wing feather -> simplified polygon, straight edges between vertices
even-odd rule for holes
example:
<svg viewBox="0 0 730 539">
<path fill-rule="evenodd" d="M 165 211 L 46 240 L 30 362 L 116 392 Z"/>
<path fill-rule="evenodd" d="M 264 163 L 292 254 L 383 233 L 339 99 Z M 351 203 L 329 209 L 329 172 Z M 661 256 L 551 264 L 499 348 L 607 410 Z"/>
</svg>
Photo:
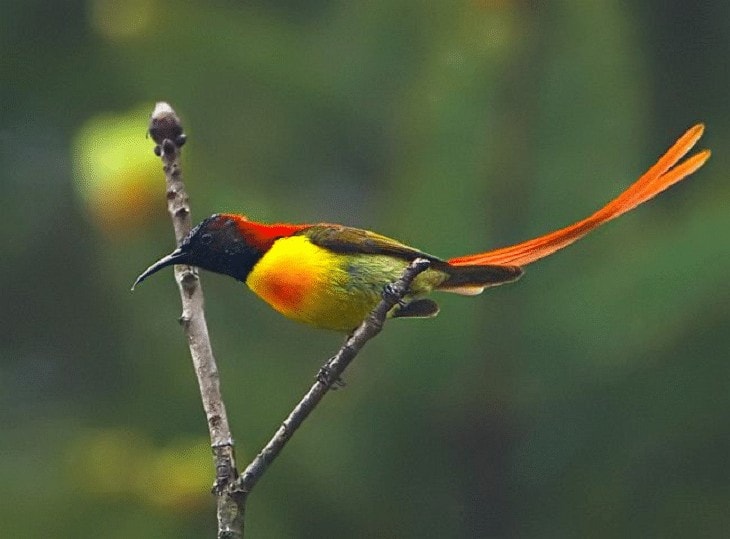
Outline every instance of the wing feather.
<svg viewBox="0 0 730 539">
<path fill-rule="evenodd" d="M 421 257 L 436 263 L 445 263 L 442 259 L 406 245 L 388 237 L 367 230 L 332 224 L 319 224 L 307 228 L 296 233 L 298 235 L 306 235 L 312 243 L 316 245 L 337 253 L 348 254 L 361 254 L 384 255 L 395 257 L 408 261 Z"/>
</svg>

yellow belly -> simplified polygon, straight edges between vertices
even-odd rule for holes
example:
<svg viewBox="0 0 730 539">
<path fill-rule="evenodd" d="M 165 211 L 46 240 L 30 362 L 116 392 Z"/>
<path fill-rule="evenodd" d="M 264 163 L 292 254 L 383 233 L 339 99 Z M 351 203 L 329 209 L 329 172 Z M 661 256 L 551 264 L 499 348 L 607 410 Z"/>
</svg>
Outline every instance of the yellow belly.
<svg viewBox="0 0 730 539">
<path fill-rule="evenodd" d="M 405 261 L 384 255 L 338 254 L 312 244 L 306 236 L 293 236 L 277 240 L 253 268 L 246 281 L 251 290 L 282 314 L 292 319 L 322 328 L 340 331 L 351 331 L 359 325 L 380 300 L 384 285 L 398 278 L 407 265 Z M 446 277 L 442 273 L 429 270 L 419 276 L 413 288 L 417 294 L 429 291 Z"/>
</svg>

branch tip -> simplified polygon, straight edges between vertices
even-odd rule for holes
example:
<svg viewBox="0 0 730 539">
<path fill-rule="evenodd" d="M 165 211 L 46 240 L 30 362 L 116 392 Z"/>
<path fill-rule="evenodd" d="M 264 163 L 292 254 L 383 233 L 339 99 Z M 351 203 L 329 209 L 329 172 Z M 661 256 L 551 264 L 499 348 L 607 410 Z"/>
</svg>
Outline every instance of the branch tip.
<svg viewBox="0 0 730 539">
<path fill-rule="evenodd" d="M 156 155 L 160 151 L 159 146 L 165 151 L 170 150 L 166 146 L 166 141 L 179 148 L 185 143 L 186 139 L 180 119 L 170 105 L 165 102 L 158 102 L 155 106 L 151 115 L 148 130 L 150 136 L 157 145 L 155 149 Z"/>
<path fill-rule="evenodd" d="M 159 118 L 159 117 L 172 114 L 175 115 L 175 113 L 171 106 L 165 101 L 160 101 L 156 103 L 150 118 Z"/>
<path fill-rule="evenodd" d="M 423 271 L 428 268 L 431 264 L 430 260 L 423 258 L 417 258 L 412 262 L 412 266 L 415 272 L 419 273 Z"/>
</svg>

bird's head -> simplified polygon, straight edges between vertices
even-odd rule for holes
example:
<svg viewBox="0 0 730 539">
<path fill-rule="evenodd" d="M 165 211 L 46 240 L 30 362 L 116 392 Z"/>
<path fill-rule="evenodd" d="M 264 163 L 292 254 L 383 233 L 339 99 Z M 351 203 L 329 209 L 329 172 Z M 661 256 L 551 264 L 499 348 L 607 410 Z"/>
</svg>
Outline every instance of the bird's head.
<svg viewBox="0 0 730 539">
<path fill-rule="evenodd" d="M 154 263 L 137 278 L 132 289 L 151 275 L 163 268 L 173 265 L 188 265 L 227 275 L 244 282 L 249 273 L 262 254 L 258 246 L 247 240 L 239 225 L 239 221 L 245 222 L 245 218 L 228 214 L 214 214 L 197 225 L 173 252 Z"/>
</svg>

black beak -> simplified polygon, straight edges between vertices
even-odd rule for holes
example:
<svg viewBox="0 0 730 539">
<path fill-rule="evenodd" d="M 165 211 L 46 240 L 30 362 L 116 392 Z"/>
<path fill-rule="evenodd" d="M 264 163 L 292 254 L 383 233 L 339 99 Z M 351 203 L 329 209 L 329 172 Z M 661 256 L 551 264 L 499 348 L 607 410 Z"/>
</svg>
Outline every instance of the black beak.
<svg viewBox="0 0 730 539">
<path fill-rule="evenodd" d="M 180 248 L 178 248 L 171 253 L 157 261 L 141 274 L 136 279 L 131 289 L 134 290 L 136 286 L 146 279 L 148 277 L 165 267 L 178 264 L 189 264 L 189 254 Z"/>
</svg>

